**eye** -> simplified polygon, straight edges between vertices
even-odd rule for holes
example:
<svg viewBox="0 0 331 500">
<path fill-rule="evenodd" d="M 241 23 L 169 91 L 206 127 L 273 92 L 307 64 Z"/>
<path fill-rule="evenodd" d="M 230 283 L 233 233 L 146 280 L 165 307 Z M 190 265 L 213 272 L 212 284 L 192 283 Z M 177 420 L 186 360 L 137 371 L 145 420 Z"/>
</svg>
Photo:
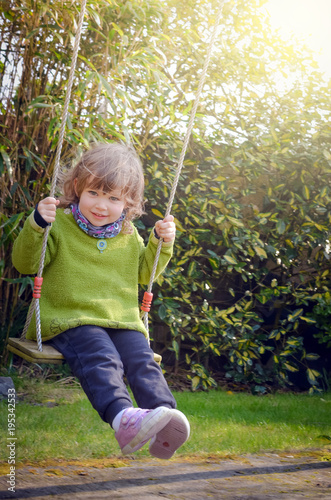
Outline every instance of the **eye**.
<svg viewBox="0 0 331 500">
<path fill-rule="evenodd" d="M 116 201 L 120 201 L 118 197 L 114 196 L 110 196 L 110 200 L 116 202 Z"/>
<path fill-rule="evenodd" d="M 98 193 L 96 191 L 90 190 L 87 192 L 92 196 L 97 196 Z"/>
</svg>

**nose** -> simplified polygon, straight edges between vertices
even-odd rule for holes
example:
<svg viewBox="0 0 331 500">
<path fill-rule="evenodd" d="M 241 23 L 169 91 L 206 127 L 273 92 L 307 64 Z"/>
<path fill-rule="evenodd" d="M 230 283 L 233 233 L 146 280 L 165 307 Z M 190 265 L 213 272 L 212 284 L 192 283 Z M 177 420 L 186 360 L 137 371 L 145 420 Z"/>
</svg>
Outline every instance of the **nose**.
<svg viewBox="0 0 331 500">
<path fill-rule="evenodd" d="M 97 200 L 95 207 L 100 210 L 105 211 L 107 210 L 107 202 L 105 198 L 99 197 Z"/>
</svg>

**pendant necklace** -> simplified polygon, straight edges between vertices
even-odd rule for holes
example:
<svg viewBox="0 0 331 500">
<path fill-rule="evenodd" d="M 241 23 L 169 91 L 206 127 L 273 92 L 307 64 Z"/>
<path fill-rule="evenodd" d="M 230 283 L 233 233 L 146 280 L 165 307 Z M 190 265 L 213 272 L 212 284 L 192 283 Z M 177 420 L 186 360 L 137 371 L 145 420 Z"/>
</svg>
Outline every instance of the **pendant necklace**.
<svg viewBox="0 0 331 500">
<path fill-rule="evenodd" d="M 107 241 L 104 239 L 102 239 L 97 241 L 97 247 L 102 255 L 103 251 L 107 248 Z"/>
</svg>

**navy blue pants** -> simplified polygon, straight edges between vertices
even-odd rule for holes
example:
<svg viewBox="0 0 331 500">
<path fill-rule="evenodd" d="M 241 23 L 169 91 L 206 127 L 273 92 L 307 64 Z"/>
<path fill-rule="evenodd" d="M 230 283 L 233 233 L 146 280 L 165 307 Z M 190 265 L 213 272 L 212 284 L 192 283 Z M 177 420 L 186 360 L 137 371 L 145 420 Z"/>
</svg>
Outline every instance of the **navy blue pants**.
<svg viewBox="0 0 331 500">
<path fill-rule="evenodd" d="M 152 409 L 162 405 L 171 408 L 176 408 L 176 402 L 171 393 L 160 367 L 154 360 L 154 355 L 143 333 L 137 331 L 109 329 L 88 325 L 71 329 L 58 335 L 47 342 L 61 352 L 68 363 L 74 376 L 76 376 L 92 405 L 103 420 L 111 424 L 115 416 L 122 410 L 133 405 L 123 378 L 125 376 L 139 408 Z"/>
</svg>

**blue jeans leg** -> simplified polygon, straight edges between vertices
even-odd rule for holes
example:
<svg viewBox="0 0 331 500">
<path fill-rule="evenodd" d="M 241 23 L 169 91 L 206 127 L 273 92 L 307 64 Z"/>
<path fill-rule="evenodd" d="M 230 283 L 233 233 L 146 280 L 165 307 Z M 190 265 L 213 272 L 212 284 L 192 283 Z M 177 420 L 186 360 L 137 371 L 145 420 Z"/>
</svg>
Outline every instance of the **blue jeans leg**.
<svg viewBox="0 0 331 500">
<path fill-rule="evenodd" d="M 124 373 L 122 362 L 118 353 L 106 330 L 98 327 L 88 325 L 71 329 L 56 336 L 48 342 L 61 352 L 69 365 L 74 376 L 77 377 L 83 389 L 95 410 L 98 412 L 101 418 L 111 424 L 113 420 L 109 420 L 106 415 L 107 408 L 111 405 L 115 414 L 125 408 L 134 406 L 123 379 Z"/>
<path fill-rule="evenodd" d="M 154 360 L 153 354 L 144 335 L 138 331 L 106 329 L 94 326 L 86 325 L 63 332 L 48 342 L 63 354 L 73 373 L 79 380 L 84 391 L 95 409 L 103 420 L 111 424 L 115 416 L 122 410 L 128 407 L 132 407 L 133 403 L 123 379 L 125 374 L 138 406 L 145 408 L 154 408 L 159 406 L 176 407 L 176 403 L 170 391 L 159 366 Z"/>
<path fill-rule="evenodd" d="M 176 408 L 176 402 L 163 375 L 162 370 L 158 364 L 154 361 L 154 354 L 142 332 L 127 330 L 110 330 L 110 336 L 121 358 L 128 383 L 131 389 L 137 404 L 140 408 L 153 409 L 159 406 L 165 406 L 171 408 Z"/>
</svg>

